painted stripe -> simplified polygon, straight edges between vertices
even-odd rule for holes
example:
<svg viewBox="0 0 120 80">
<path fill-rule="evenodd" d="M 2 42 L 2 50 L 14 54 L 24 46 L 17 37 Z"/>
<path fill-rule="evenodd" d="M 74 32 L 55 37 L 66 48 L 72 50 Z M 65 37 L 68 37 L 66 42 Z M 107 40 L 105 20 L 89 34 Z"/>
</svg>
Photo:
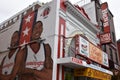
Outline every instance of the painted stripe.
<svg viewBox="0 0 120 80">
<path fill-rule="evenodd" d="M 65 21 L 64 19 L 60 17 L 59 22 L 60 22 L 59 24 L 59 28 L 58 32 L 59 30 L 58 35 L 58 54 L 57 58 L 64 57 L 65 56 L 64 52 L 65 42 L 65 37 L 64 39 L 65 35 L 66 31 L 65 33 L 66 29 L 65 31 L 66 28 Z M 62 52 L 62 57 L 61 55 Z"/>
<path fill-rule="evenodd" d="M 66 31 L 66 28 L 65 21 L 62 17 L 61 20 L 62 26 L 61 26 L 63 29 L 63 34 L 61 34 L 65 37 L 63 37 L 62 50 L 62 57 L 65 57 L 65 48 L 64 50 L 65 46 L 65 41 L 66 33 L 65 35 Z"/>
<path fill-rule="evenodd" d="M 60 36 L 61 32 L 61 28 L 60 25 L 62 24 L 59 23 L 58 36 L 58 53 L 57 58 L 60 58 L 60 45 L 61 47 L 60 43 L 61 45 L 60 39 L 61 41 L 61 36 L 60 38 L 61 34 Z"/>
<path fill-rule="evenodd" d="M 75 58 L 76 56 L 79 52 L 79 48 L 80 50 L 79 46 L 80 42 L 79 44 L 79 35 L 76 35 L 75 38 L 75 55 L 76 53 Z"/>
<path fill-rule="evenodd" d="M 64 19 L 60 17 L 59 19 L 59 23 L 58 36 L 58 49 L 57 58 L 64 57 L 65 55 L 64 46 L 65 48 L 65 38 L 64 40 L 65 35 L 65 28 L 66 30 L 65 20 Z M 56 80 L 60 80 L 60 65 L 57 64 L 57 75 Z M 64 4 L 64 0 L 60 0 L 60 8 L 64 10 L 65 12 L 66 10 L 66 8 Z M 61 71 L 62 75 L 62 80 L 64 80 L 64 71 L 62 66 L 62 73 Z M 62 37 L 63 35 L 64 37 Z M 61 55 L 61 53 L 62 53 L 62 54 Z"/>
<path fill-rule="evenodd" d="M 57 64 L 57 68 L 56 72 L 57 70 L 57 75 L 56 80 L 59 80 L 59 74 L 60 68 L 59 70 L 60 66 L 61 65 Z"/>
<path fill-rule="evenodd" d="M 60 58 L 60 54 L 61 42 L 61 23 L 59 18 L 59 23 L 58 36 L 58 49 L 57 58 Z M 59 80 L 59 76 L 60 66 L 61 65 L 57 64 L 57 68 L 56 72 L 57 70 L 57 75 L 56 80 Z"/>
<path fill-rule="evenodd" d="M 63 39 L 64 43 L 63 41 L 64 50 L 63 48 L 64 53 L 63 51 L 63 57 L 65 57 L 65 41 L 66 41 L 64 37 L 64 41 Z M 66 24 L 64 19 L 64 35 L 66 38 Z"/>
<path fill-rule="evenodd" d="M 64 66 L 62 66 L 62 80 L 64 80 L 64 73 L 65 75 L 64 70 Z"/>
<path fill-rule="evenodd" d="M 62 37 L 62 39 L 61 39 L 61 35 L 65 36 L 65 20 L 61 18 L 59 18 L 59 29 L 58 29 L 58 54 L 57 54 L 57 58 L 64 57 L 65 54 L 64 53 L 65 51 L 63 51 L 64 50 L 63 48 L 64 48 L 65 45 L 65 39 Z M 59 77 L 60 77 L 60 73 L 59 72 L 60 72 L 60 65 L 57 64 L 57 77 L 56 77 L 56 80 L 59 80 L 60 79 Z M 66 11 L 66 8 L 64 4 L 64 0 L 60 0 L 60 8 L 63 9 L 64 11 Z M 62 80 L 64 80 L 63 76 L 64 77 L 64 71 L 63 71 L 63 67 L 62 67 Z M 61 55 L 61 51 L 62 51 L 63 54 Z M 62 40 L 64 40 L 62 41 Z M 62 42 L 63 42 L 63 43 Z M 61 50 L 62 49 L 62 50 Z"/>
<path fill-rule="evenodd" d="M 65 48 L 65 38 L 62 36 L 65 36 L 65 20 L 64 19 L 60 17 L 59 20 L 59 28 L 58 32 L 59 30 L 58 35 L 58 54 L 57 58 L 64 57 L 65 55 L 64 46 Z M 57 80 L 59 80 L 60 75 L 60 65 L 57 65 Z M 61 72 L 62 74 L 63 72 L 64 71 Z M 61 75 L 63 76 L 64 74 Z"/>
<path fill-rule="evenodd" d="M 62 39 L 62 46 L 61 50 L 62 48 L 61 52 L 62 51 L 61 55 L 63 55 L 60 57 L 65 57 L 65 48 L 64 50 L 65 46 L 65 38 L 66 34 L 64 33 L 66 33 L 66 29 L 65 20 L 64 19 L 60 17 L 60 21 L 61 27 L 60 25 L 62 32 L 61 31 Z M 61 74 L 61 76 L 62 74 L 61 79 L 64 80 L 64 67 L 62 65 L 61 70 L 62 70 Z"/>
<path fill-rule="evenodd" d="M 61 37 L 60 35 L 61 39 L 60 41 L 61 41 L 60 53 L 60 57 L 63 57 L 63 49 L 64 45 L 63 47 L 64 42 L 63 44 L 64 40 L 63 42 L 64 37 L 63 39 L 64 33 L 64 25 L 61 20 L 61 19 L 60 17 L 60 21 L 61 33 Z"/>
</svg>

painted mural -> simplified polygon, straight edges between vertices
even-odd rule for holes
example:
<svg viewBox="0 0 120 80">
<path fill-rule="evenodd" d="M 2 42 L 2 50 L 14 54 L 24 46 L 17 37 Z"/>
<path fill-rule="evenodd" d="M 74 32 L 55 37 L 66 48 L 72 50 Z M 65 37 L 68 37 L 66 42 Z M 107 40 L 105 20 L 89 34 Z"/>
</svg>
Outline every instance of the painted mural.
<svg viewBox="0 0 120 80">
<path fill-rule="evenodd" d="M 52 80 L 53 62 L 53 48 L 52 46 L 54 45 L 53 36 L 55 30 L 54 29 L 55 25 L 54 27 L 55 17 L 54 18 L 53 13 L 55 16 L 55 12 L 51 10 L 54 10 L 53 5 L 52 3 L 49 3 L 49 5 L 42 7 L 41 6 L 38 10 L 32 11 L 32 12 L 22 16 L 22 18 L 17 19 L 15 23 L 11 25 L 0 31 L 0 53 L 1 53 L 0 56 L 0 80 Z"/>
</svg>

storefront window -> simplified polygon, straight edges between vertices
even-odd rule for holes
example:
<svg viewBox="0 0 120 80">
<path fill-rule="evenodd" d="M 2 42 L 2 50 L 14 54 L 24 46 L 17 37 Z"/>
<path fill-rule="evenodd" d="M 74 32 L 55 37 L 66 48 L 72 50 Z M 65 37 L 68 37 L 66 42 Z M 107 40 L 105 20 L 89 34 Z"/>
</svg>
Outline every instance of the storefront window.
<svg viewBox="0 0 120 80">
<path fill-rule="evenodd" d="M 116 62 L 118 65 L 118 58 L 117 53 L 115 53 L 116 58 Z"/>
<path fill-rule="evenodd" d="M 71 57 L 75 57 L 75 39 L 74 37 L 71 41 L 68 51 L 68 56 Z"/>
<path fill-rule="evenodd" d="M 74 80 L 74 74 L 73 69 L 67 67 L 63 70 L 65 70 L 65 75 L 64 80 Z"/>
<path fill-rule="evenodd" d="M 75 76 L 74 73 L 74 69 L 66 67 L 64 69 L 65 73 L 64 76 L 64 80 L 99 80 L 101 79 L 90 78 L 92 77 L 80 76 Z"/>
<path fill-rule="evenodd" d="M 110 59 L 113 60 L 113 55 L 112 50 L 113 49 L 109 48 L 110 52 Z"/>
</svg>

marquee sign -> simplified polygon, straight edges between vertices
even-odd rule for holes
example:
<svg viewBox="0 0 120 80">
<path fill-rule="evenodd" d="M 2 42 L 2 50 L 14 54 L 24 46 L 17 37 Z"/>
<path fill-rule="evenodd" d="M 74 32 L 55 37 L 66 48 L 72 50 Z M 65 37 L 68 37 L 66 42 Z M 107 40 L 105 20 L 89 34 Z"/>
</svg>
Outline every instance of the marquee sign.
<svg viewBox="0 0 120 80">
<path fill-rule="evenodd" d="M 101 63 L 99 64 L 103 64 L 103 58 L 102 60 L 103 57 L 102 50 L 98 48 L 94 45 L 90 43 L 89 45 L 90 45 L 89 49 L 90 48 L 89 52 L 90 56 L 88 57 L 96 62 Z"/>
<path fill-rule="evenodd" d="M 109 66 L 108 59 L 108 54 L 104 52 L 99 48 L 92 43 L 85 39 L 81 36 L 77 37 L 79 38 L 79 53 L 77 53 L 83 56 L 87 57 L 93 61 L 97 62 L 98 63 L 108 67 Z M 78 48 L 77 46 L 76 48 Z"/>
</svg>

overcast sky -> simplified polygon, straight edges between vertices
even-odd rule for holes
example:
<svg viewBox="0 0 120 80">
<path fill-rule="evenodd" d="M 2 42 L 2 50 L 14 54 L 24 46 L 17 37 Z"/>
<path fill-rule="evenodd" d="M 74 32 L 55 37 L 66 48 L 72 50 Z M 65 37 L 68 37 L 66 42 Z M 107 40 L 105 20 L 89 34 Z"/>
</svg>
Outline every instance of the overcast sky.
<svg viewBox="0 0 120 80">
<path fill-rule="evenodd" d="M 0 23 L 9 18 L 18 12 L 29 6 L 31 4 L 36 1 L 44 2 L 45 3 L 50 1 L 52 0 L 9 0 L 11 1 L 7 0 L 0 0 Z M 114 23 L 116 34 L 117 41 L 119 38 L 120 40 L 120 25 L 119 27 L 120 23 L 120 7 L 119 9 L 120 4 L 120 0 L 115 1 L 117 0 L 102 0 L 102 2 L 108 2 L 109 8 L 112 13 L 114 16 Z M 68 0 L 71 1 L 72 3 L 76 3 L 81 0 Z"/>
</svg>

